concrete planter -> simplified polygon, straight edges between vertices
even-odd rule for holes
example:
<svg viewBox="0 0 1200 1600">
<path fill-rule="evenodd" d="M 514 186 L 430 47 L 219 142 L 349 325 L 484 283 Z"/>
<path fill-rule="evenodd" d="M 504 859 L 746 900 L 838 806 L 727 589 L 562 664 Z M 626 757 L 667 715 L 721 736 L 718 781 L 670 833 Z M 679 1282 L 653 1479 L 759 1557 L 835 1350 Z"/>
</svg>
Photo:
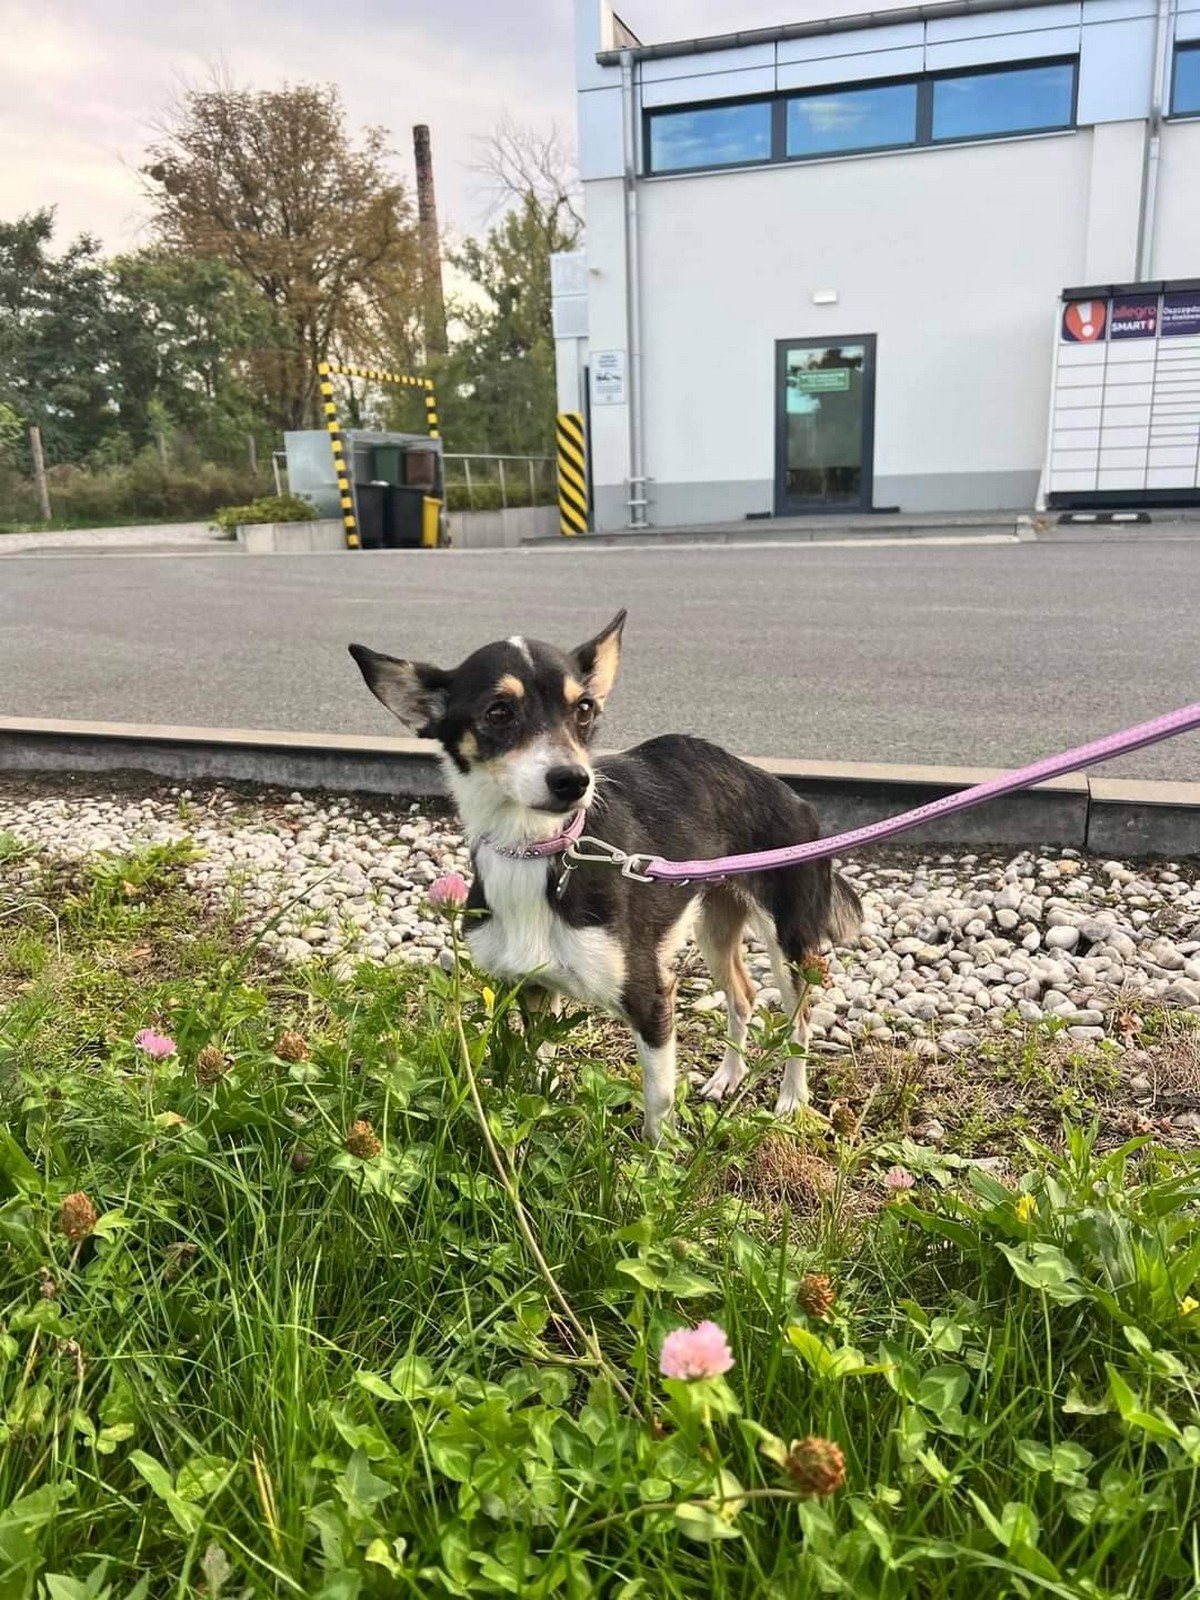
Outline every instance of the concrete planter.
<svg viewBox="0 0 1200 1600">
<path fill-rule="evenodd" d="M 240 525 L 237 530 L 237 541 L 240 549 L 251 555 L 308 553 L 339 550 L 346 548 L 343 524 L 339 519 L 320 519 L 315 521 Z"/>
<path fill-rule="evenodd" d="M 512 507 L 506 510 L 454 512 L 449 514 L 451 544 L 458 549 L 503 548 L 516 547 L 529 540 L 552 536 L 558 531 L 558 513 L 555 507 Z M 320 551 L 336 551 L 346 548 L 343 525 L 339 519 L 321 519 L 308 522 L 242 525 L 237 528 L 238 548 L 251 555 L 308 553 Z"/>
<path fill-rule="evenodd" d="M 528 540 L 552 535 L 558 530 L 558 512 L 555 506 L 541 507 L 519 507 L 500 510 L 450 512 L 449 517 L 452 545 L 459 549 L 516 547 Z"/>
</svg>

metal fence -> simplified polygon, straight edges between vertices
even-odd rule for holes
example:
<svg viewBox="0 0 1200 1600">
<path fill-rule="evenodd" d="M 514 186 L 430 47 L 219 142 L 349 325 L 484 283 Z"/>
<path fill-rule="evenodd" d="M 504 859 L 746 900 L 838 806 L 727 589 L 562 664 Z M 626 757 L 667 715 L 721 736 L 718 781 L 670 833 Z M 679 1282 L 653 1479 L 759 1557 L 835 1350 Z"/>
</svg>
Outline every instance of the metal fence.
<svg viewBox="0 0 1200 1600">
<path fill-rule="evenodd" d="M 502 510 L 511 507 L 557 505 L 556 460 L 550 455 L 516 455 L 477 453 L 446 453 L 443 458 L 448 508 L 452 510 Z M 287 491 L 286 453 L 279 449 L 273 452 L 271 462 L 276 494 Z"/>
<path fill-rule="evenodd" d="M 464 510 L 549 505 L 557 504 L 555 457 L 548 455 L 512 455 L 479 453 L 447 454 L 443 457 L 447 497 L 451 509 Z"/>
</svg>

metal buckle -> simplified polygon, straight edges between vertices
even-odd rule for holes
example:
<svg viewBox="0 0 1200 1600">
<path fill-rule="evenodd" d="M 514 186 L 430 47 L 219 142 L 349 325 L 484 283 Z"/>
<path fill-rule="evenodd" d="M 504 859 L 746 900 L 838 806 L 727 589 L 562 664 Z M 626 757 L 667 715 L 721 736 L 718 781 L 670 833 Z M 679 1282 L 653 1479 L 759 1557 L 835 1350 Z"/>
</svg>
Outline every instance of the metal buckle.
<svg viewBox="0 0 1200 1600">
<path fill-rule="evenodd" d="M 655 881 L 643 870 L 653 858 L 649 853 L 641 853 L 635 852 L 626 857 L 621 868 L 622 875 L 631 880 L 643 883 L 649 883 Z"/>
</svg>

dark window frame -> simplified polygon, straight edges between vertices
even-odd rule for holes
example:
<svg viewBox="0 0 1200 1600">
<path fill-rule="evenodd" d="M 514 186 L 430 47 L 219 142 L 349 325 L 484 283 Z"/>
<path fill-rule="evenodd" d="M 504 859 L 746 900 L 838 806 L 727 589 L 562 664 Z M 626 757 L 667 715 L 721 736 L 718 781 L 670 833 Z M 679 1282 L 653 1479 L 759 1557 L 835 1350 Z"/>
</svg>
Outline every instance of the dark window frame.
<svg viewBox="0 0 1200 1600">
<path fill-rule="evenodd" d="M 693 173 L 737 171 L 779 165 L 795 165 L 899 151 L 949 148 L 955 145 L 1002 141 L 1076 131 L 1078 127 L 1079 58 L 1078 54 L 981 64 L 935 72 L 874 79 L 856 79 L 796 90 L 717 100 L 700 100 L 665 106 L 642 107 L 642 176 L 647 177 L 675 177 Z M 997 132 L 934 138 L 932 131 L 934 86 L 939 81 L 1067 65 L 1073 70 L 1069 122 Z M 799 155 L 786 154 L 787 105 L 790 101 L 823 97 L 849 91 L 915 85 L 917 94 L 915 138 L 909 142 L 864 146 Z M 703 110 L 759 104 L 771 106 L 771 152 L 768 158 L 682 167 L 654 168 L 651 157 L 651 124 L 654 118 Z"/>
<path fill-rule="evenodd" d="M 702 171 L 717 172 L 758 168 L 774 164 L 777 160 L 778 118 L 775 103 L 776 95 L 756 95 L 717 100 L 706 100 L 664 107 L 644 108 L 642 130 L 644 174 L 648 176 L 663 176 Z M 651 122 L 656 115 L 687 114 L 700 111 L 739 108 L 763 104 L 770 108 L 769 135 L 770 154 L 766 157 L 719 163 L 715 162 L 693 167 L 671 167 L 656 169 L 652 166 Z"/>
<path fill-rule="evenodd" d="M 873 509 L 876 388 L 878 336 L 874 333 L 832 337 L 817 335 L 775 340 L 774 377 L 775 432 L 773 503 L 775 516 L 795 516 L 840 510 Z M 842 345 L 861 345 L 864 349 L 862 404 L 861 472 L 859 501 L 832 501 L 789 496 L 786 492 L 787 448 L 786 377 L 788 352 L 795 349 L 827 348 Z"/>
<path fill-rule="evenodd" d="M 1079 55 L 1067 55 L 1026 61 L 982 64 L 925 75 L 921 84 L 927 85 L 928 117 L 926 128 L 929 145 L 938 148 L 960 144 L 1039 135 L 1074 130 L 1078 127 Z M 996 132 L 935 137 L 932 131 L 934 88 L 938 81 L 949 81 L 1058 66 L 1071 66 L 1072 73 L 1069 118 L 1068 122 Z"/>
<path fill-rule="evenodd" d="M 1180 58 L 1185 55 L 1200 55 L 1200 39 L 1176 41 L 1173 47 L 1168 117 L 1183 119 L 1200 117 L 1200 105 L 1193 109 L 1176 110 L 1176 101 L 1178 86 L 1178 70 Z"/>
<path fill-rule="evenodd" d="M 922 144 L 922 77 L 909 74 L 905 76 L 834 84 L 801 91 L 788 91 L 778 96 L 783 134 L 781 152 L 776 159 L 789 163 L 819 161 L 846 156 L 916 148 Z M 872 145 L 853 145 L 842 149 L 806 154 L 789 154 L 786 149 L 787 111 L 789 104 L 799 101 L 824 98 L 855 91 L 915 86 L 916 94 L 913 139 Z"/>
</svg>

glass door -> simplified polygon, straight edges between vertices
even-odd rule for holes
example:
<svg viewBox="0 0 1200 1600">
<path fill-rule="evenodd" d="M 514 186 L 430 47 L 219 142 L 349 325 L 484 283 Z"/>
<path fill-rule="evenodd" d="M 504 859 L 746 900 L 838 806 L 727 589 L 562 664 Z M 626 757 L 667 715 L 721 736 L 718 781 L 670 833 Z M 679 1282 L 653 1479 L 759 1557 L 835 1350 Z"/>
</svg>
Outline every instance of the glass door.
<svg viewBox="0 0 1200 1600">
<path fill-rule="evenodd" d="M 875 337 L 868 335 L 840 340 L 781 340 L 777 346 L 776 409 L 776 515 L 825 510 L 869 508 L 872 502 L 872 479 Z"/>
</svg>

